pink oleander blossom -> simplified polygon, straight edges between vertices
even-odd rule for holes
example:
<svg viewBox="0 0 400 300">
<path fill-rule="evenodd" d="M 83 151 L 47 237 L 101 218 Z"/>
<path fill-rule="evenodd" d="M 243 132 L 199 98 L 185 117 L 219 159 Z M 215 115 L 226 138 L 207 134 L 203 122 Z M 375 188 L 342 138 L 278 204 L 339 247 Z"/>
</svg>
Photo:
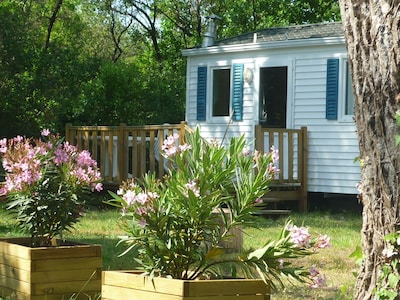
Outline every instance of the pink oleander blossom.
<svg viewBox="0 0 400 300">
<path fill-rule="evenodd" d="M 262 198 L 258 198 L 254 200 L 253 203 L 256 204 L 262 204 L 263 203 L 263 199 Z"/>
<path fill-rule="evenodd" d="M 45 137 L 49 136 L 51 132 L 50 131 L 49 129 L 43 129 L 41 133 L 41 135 Z"/>
<path fill-rule="evenodd" d="M 297 247 L 302 248 L 310 248 L 311 236 L 309 232 L 309 229 L 305 227 L 298 227 L 295 225 L 291 225 L 287 227 L 287 229 L 290 233 L 291 240 Z"/>
<path fill-rule="evenodd" d="M 270 151 L 271 149 L 272 156 L 271 156 L 273 164 L 274 163 L 276 163 L 279 159 L 279 153 L 278 149 L 277 149 L 273 146 L 271 146 Z"/>
<path fill-rule="evenodd" d="M 9 139 L 0 139 L 0 154 L 5 175 L 5 180 L 0 187 L 0 195 L 5 196 L 14 201 L 9 203 L 15 203 L 19 201 L 24 204 L 19 206 L 10 204 L 9 208 L 15 211 L 27 210 L 29 212 L 21 214 L 29 216 L 19 222 L 21 227 L 31 228 L 34 239 L 41 239 L 40 245 L 44 245 L 57 234 L 76 223 L 76 219 L 81 218 L 83 206 L 79 196 L 84 192 L 97 191 L 102 191 L 101 176 L 96 161 L 91 158 L 88 150 L 78 151 L 77 147 L 63 141 L 59 136 L 52 134 L 46 129 L 41 132 L 41 138 L 36 139 L 19 136 Z M 43 210 L 40 216 L 31 215 L 35 209 L 30 209 L 30 205 L 49 208 L 44 212 Z M 60 209 L 64 210 L 65 214 L 59 214 Z M 31 199 L 26 204 L 23 199 Z"/>
<path fill-rule="evenodd" d="M 331 246 L 330 241 L 330 237 L 327 235 L 323 235 L 319 234 L 315 244 L 314 247 L 317 248 L 321 249 L 328 248 Z"/>
<path fill-rule="evenodd" d="M 162 146 L 162 150 L 167 157 L 174 157 L 176 154 L 180 154 L 187 151 L 191 149 L 191 145 L 188 144 L 178 145 L 179 136 L 176 132 L 174 134 L 167 137 L 164 141 Z"/>
<path fill-rule="evenodd" d="M 137 217 L 138 223 L 141 223 L 141 227 L 145 227 L 147 223 L 145 219 L 149 211 L 153 211 L 153 201 L 159 198 L 158 193 L 150 191 L 144 189 L 140 186 L 132 179 L 123 183 L 117 191 L 116 195 L 123 200 L 121 212 L 122 216 L 126 216 L 128 212 L 133 212 Z"/>
<path fill-rule="evenodd" d="M 325 287 L 327 284 L 327 280 L 326 275 L 322 275 L 316 268 L 313 264 L 310 269 L 310 276 L 312 281 L 313 282 L 309 284 L 310 287 L 315 289 L 318 288 Z"/>
<path fill-rule="evenodd" d="M 191 145 L 187 144 L 182 144 L 184 145 L 179 145 L 179 152 L 181 153 L 187 151 L 191 149 Z"/>
<path fill-rule="evenodd" d="M 189 182 L 185 184 L 185 188 L 188 190 L 185 192 L 186 197 L 188 195 L 187 192 L 189 190 L 191 190 L 196 197 L 199 197 L 200 195 L 200 189 L 198 188 L 196 180 L 190 180 Z"/>
<path fill-rule="evenodd" d="M 242 155 L 246 156 L 250 156 L 251 154 L 251 148 L 249 146 L 245 146 L 242 151 Z"/>
</svg>

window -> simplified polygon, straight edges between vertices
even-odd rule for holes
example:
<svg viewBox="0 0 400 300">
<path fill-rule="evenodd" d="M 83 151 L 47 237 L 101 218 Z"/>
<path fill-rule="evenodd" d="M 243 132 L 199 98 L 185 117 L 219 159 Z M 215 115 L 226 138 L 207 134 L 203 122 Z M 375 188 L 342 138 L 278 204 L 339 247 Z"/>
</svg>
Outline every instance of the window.
<svg viewBox="0 0 400 300">
<path fill-rule="evenodd" d="M 229 66 L 223 68 L 219 67 L 211 68 L 211 72 L 206 66 L 198 66 L 197 79 L 197 96 L 196 100 L 197 104 L 196 113 L 196 121 L 211 121 L 207 118 L 225 118 L 231 116 L 233 121 L 243 121 L 243 80 L 244 64 L 234 63 L 231 67 Z M 207 76 L 211 76 L 210 80 L 208 80 Z"/>
<path fill-rule="evenodd" d="M 229 116 L 230 107 L 231 77 L 231 72 L 229 68 L 225 69 L 213 69 L 213 83 L 212 87 L 213 91 L 212 96 L 212 116 L 214 117 Z"/>
</svg>

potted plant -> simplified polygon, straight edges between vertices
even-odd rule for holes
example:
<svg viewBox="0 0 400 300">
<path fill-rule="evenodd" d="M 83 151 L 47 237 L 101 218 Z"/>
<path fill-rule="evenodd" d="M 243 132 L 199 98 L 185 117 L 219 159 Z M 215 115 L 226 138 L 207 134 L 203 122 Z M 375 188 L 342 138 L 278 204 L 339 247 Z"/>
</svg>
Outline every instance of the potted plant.
<svg viewBox="0 0 400 300">
<path fill-rule="evenodd" d="M 269 153 L 250 153 L 250 148 L 246 146 L 244 137 L 232 138 L 228 147 L 221 146 L 216 141 L 208 142 L 203 139 L 198 129 L 187 137 L 187 144 L 177 146 L 177 136 L 171 136 L 166 139 L 163 146 L 163 155 L 169 159 L 171 168 L 162 181 L 156 179 L 154 175 L 146 175 L 141 183 L 131 179 L 124 182 L 116 193 L 110 192 L 113 197 L 109 202 L 122 210 L 121 224 L 128 235 L 121 240 L 127 247 L 123 254 L 132 253 L 142 273 L 133 272 L 103 271 L 102 299 L 120 299 L 134 295 L 136 299 L 162 299 L 165 294 L 175 295 L 176 299 L 190 299 L 194 297 L 212 299 L 227 299 L 232 296 L 251 297 L 255 299 L 269 299 L 269 288 L 282 283 L 282 278 L 286 277 L 308 283 L 315 286 L 323 283 L 324 279 L 315 269 L 311 270 L 291 265 L 290 259 L 312 254 L 315 249 L 329 246 L 329 238 L 323 235 L 312 241 L 307 228 L 295 226 L 289 221 L 277 240 L 269 240 L 261 249 L 230 253 L 223 242 L 233 238 L 232 229 L 242 226 L 255 226 L 254 215 L 260 207 L 261 199 L 268 190 L 268 186 L 277 171 L 275 164 L 279 154 L 273 147 Z"/>
<path fill-rule="evenodd" d="M 0 238 L 0 296 L 6 297 L 13 296 L 19 299 L 57 299 L 68 297 L 80 291 L 93 294 L 101 292 L 101 246 L 74 243 L 63 239 L 63 232 L 72 229 L 82 216 L 84 201 L 82 197 L 84 193 L 102 189 L 100 174 L 96 163 L 87 151 L 78 151 L 76 147 L 69 144 L 57 135 L 50 134 L 49 130 L 42 130 L 41 138 L 35 139 L 18 136 L 8 140 L 4 139 L 0 140 L 0 153 L 6 180 L 0 186 L 0 195 L 7 200 L 6 207 L 16 218 L 18 227 L 30 236 L 21 238 Z"/>
</svg>

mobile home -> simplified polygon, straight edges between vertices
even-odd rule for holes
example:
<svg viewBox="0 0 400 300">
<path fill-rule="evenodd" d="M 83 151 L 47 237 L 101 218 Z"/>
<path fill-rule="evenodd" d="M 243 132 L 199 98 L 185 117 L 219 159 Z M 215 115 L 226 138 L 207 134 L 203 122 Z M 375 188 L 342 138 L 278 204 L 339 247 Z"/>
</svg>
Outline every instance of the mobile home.
<svg viewBox="0 0 400 300">
<path fill-rule="evenodd" d="M 307 128 L 307 192 L 351 194 L 357 194 L 356 186 L 360 179 L 360 167 L 355 161 L 359 154 L 358 141 L 353 116 L 353 96 L 347 60 L 342 24 L 334 22 L 330 23 L 312 24 L 265 29 L 222 40 L 216 40 L 212 33 L 207 35 L 202 46 L 181 51 L 187 59 L 187 69 L 186 122 L 192 128 L 199 126 L 204 138 L 221 140 L 244 134 L 250 144 L 254 141 L 256 134 L 256 127 L 294 129 Z"/>
</svg>

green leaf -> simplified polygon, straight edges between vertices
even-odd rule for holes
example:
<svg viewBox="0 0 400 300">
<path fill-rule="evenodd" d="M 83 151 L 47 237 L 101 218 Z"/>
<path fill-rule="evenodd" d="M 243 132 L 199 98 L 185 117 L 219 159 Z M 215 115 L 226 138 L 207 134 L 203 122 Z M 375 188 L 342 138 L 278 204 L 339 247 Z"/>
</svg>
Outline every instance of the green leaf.
<svg viewBox="0 0 400 300">
<path fill-rule="evenodd" d="M 355 250 L 348 256 L 351 258 L 355 258 L 356 262 L 356 264 L 360 266 L 362 263 L 363 257 L 362 248 L 359 246 L 357 246 Z"/>
<path fill-rule="evenodd" d="M 388 277 L 389 286 L 392 288 L 397 288 L 397 285 L 399 281 L 399 277 L 396 275 L 392 273 L 390 273 Z"/>
</svg>

